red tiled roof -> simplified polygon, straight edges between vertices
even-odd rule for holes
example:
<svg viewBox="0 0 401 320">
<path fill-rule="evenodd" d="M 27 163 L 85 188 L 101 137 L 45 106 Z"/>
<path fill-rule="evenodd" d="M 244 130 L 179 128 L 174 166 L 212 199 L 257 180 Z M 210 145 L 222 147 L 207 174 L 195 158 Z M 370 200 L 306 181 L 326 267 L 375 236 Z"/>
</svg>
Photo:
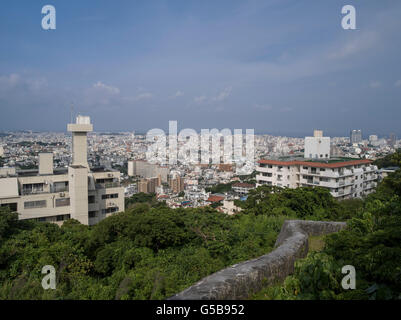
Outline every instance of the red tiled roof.
<svg viewBox="0 0 401 320">
<path fill-rule="evenodd" d="M 243 183 L 236 183 L 231 186 L 233 187 L 249 188 L 254 188 L 255 186 L 255 184 Z"/>
<path fill-rule="evenodd" d="M 290 161 L 266 160 L 259 160 L 258 163 L 272 165 L 280 165 L 284 166 L 301 165 L 312 167 L 325 168 L 337 168 L 350 166 L 354 165 L 365 164 L 369 164 L 373 162 L 372 160 L 363 159 L 361 160 L 354 160 L 338 162 L 330 163 L 317 162 L 307 161 L 296 161 L 298 160 Z"/>
<path fill-rule="evenodd" d="M 225 199 L 223 198 L 225 197 L 219 196 L 208 196 L 210 197 L 206 200 L 209 202 L 219 202 Z"/>
</svg>

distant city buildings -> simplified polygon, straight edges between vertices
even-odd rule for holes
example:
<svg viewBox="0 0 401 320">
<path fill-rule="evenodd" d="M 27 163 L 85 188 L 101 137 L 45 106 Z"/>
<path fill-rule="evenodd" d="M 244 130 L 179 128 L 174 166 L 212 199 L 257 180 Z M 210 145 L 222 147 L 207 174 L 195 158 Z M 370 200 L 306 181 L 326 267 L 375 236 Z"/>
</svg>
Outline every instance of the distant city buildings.
<svg viewBox="0 0 401 320">
<path fill-rule="evenodd" d="M 184 191 L 184 180 L 180 175 L 175 173 L 176 174 L 169 175 L 168 183 L 170 188 L 173 193 L 177 194 L 183 191 Z"/>
<path fill-rule="evenodd" d="M 160 175 L 162 183 L 167 183 L 167 179 L 168 177 L 169 171 L 168 167 L 150 163 L 144 160 L 129 160 L 128 163 L 128 176 L 132 177 L 137 176 L 144 178 L 149 178 L 156 177 Z"/>
<path fill-rule="evenodd" d="M 362 142 L 362 131 L 360 130 L 351 130 L 350 135 L 350 143 L 353 144 L 357 144 Z"/>
<path fill-rule="evenodd" d="M 393 133 L 392 132 L 389 136 L 388 144 L 392 147 L 394 147 L 396 143 L 396 141 L 397 139 L 395 134 Z"/>
<path fill-rule="evenodd" d="M 236 199 L 245 198 L 250 189 L 236 184 L 255 179 L 237 169 L 238 165 L 235 161 L 231 164 L 213 164 L 209 163 L 199 164 L 178 163 L 166 166 L 162 166 L 146 161 L 148 148 L 153 142 L 147 140 L 145 135 L 130 132 L 110 133 L 87 131 L 87 152 L 88 176 L 95 175 L 95 179 L 105 179 L 111 172 L 113 180 L 104 180 L 106 188 L 117 182 L 124 190 L 126 198 L 138 192 L 155 193 L 160 201 L 165 201 L 169 207 L 200 207 L 210 204 L 206 201 L 212 194 L 206 191 L 219 184 L 231 184 L 232 189 L 223 195 L 228 202 Z M 392 138 L 374 135 L 356 144 L 350 144 L 350 137 L 324 137 L 322 130 L 315 130 L 313 136 L 308 138 L 277 136 L 265 134 L 254 136 L 254 148 L 255 162 L 249 164 L 251 171 L 259 167 L 258 159 L 266 159 L 280 161 L 301 161 L 327 163 L 366 159 L 373 160 L 391 153 L 401 146 L 394 134 Z M 73 137 L 68 133 L 20 131 L 14 132 L 0 133 L 0 146 L 3 146 L 3 155 L 0 159 L 0 171 L 4 177 L 8 175 L 21 176 L 30 172 L 45 173 L 50 171 L 47 158 L 49 153 L 53 155 L 53 172 L 60 176 L 64 172 L 66 176 L 64 181 L 68 181 L 68 167 L 72 165 Z M 94 223 L 103 214 L 110 214 L 117 209 L 111 205 L 116 204 L 120 211 L 122 206 L 117 205 L 115 195 L 106 199 L 92 198 L 88 202 L 89 224 Z M 110 208 L 103 208 L 102 201 L 109 203 Z M 283 181 L 277 181 L 278 185 L 287 186 Z M 70 209 L 63 209 L 66 215 L 70 213 Z M 69 202 L 58 200 L 58 205 Z M 223 143 L 219 148 L 223 156 Z M 118 194 L 118 199 L 123 200 L 123 195 Z M 61 219 L 61 209 L 56 209 L 60 211 L 60 217 L 51 219 Z M 282 175 L 281 180 L 285 179 L 287 175 Z M 92 188 L 89 182 L 87 188 Z M 35 188 L 35 193 L 41 190 Z M 65 198 L 70 198 L 68 192 Z M 22 209 L 19 203 L 18 210 Z M 98 185 L 103 183 L 99 180 Z"/>
<path fill-rule="evenodd" d="M 156 193 L 157 188 L 160 186 L 161 186 L 161 177 L 159 174 L 158 177 L 147 178 L 141 179 L 138 183 L 138 192 L 141 193 Z"/>
<path fill-rule="evenodd" d="M 378 136 L 376 135 L 370 135 L 369 138 L 369 143 L 372 145 L 376 145 L 378 140 Z"/>
<path fill-rule="evenodd" d="M 53 162 L 53 153 L 39 153 L 39 169 L 16 170 L 16 168 L 0 168 L 0 205 L 9 207 L 19 213 L 19 219 L 33 219 L 61 224 L 65 220 L 72 218 L 86 225 L 93 225 L 113 213 L 124 210 L 124 188 L 120 187 L 120 173 L 115 170 L 106 170 L 102 168 L 90 168 L 87 161 L 87 133 L 93 130 L 89 117 L 78 116 L 75 123 L 68 125 L 68 129 L 72 134 L 72 161 L 68 168 L 60 168 L 54 169 Z"/>
</svg>

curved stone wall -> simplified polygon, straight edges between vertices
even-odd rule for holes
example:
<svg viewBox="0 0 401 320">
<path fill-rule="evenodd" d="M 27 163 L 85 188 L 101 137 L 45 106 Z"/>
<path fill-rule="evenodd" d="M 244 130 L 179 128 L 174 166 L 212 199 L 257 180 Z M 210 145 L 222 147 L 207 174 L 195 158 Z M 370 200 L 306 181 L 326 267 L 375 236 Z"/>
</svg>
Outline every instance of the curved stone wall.
<svg viewBox="0 0 401 320">
<path fill-rule="evenodd" d="M 259 291 L 265 286 L 283 280 L 294 271 L 294 264 L 295 260 L 305 257 L 308 251 L 308 236 L 322 235 L 340 231 L 346 227 L 346 222 L 328 222 L 296 220 L 287 220 L 284 223 L 275 244 L 276 249 L 270 253 L 249 261 L 242 262 L 217 272 L 204 278 L 194 285 L 168 299 L 171 300 L 226 300 L 245 299 L 255 292 Z"/>
</svg>

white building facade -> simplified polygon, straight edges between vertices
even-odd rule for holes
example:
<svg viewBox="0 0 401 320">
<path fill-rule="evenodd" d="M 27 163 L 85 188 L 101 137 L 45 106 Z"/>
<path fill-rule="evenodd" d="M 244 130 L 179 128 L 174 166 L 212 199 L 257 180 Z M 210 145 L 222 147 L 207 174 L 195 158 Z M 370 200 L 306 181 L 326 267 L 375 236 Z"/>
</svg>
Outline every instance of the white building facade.
<svg viewBox="0 0 401 320">
<path fill-rule="evenodd" d="M 309 159 L 330 159 L 330 137 L 323 137 L 323 132 L 320 130 L 314 130 L 314 137 L 305 137 L 304 150 L 304 158 Z"/>
<path fill-rule="evenodd" d="M 265 185 L 294 188 L 305 186 L 317 186 L 327 188 L 335 198 L 344 199 L 358 197 L 362 197 L 374 191 L 377 185 L 378 173 L 378 167 L 371 164 L 372 160 L 355 160 L 336 162 L 331 163 L 307 161 L 290 161 L 260 160 L 257 169 L 258 173 L 256 177 L 257 182 L 257 186 Z"/>
</svg>

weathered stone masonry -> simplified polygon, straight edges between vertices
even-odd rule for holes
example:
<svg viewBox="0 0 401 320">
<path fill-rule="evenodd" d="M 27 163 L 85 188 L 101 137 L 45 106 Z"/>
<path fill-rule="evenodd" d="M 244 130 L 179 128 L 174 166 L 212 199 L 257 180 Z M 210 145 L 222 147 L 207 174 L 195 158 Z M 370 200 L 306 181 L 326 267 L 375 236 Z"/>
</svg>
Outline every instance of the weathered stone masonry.
<svg viewBox="0 0 401 320">
<path fill-rule="evenodd" d="M 253 293 L 261 290 L 263 286 L 270 285 L 278 281 L 284 280 L 289 274 L 293 273 L 295 260 L 305 257 L 308 252 L 308 236 L 314 236 L 327 234 L 340 231 L 346 227 L 346 222 L 325 222 L 317 221 L 287 220 L 284 223 L 275 244 L 276 249 L 270 253 L 249 261 L 242 262 L 217 272 L 209 276 L 204 278 L 194 285 L 168 299 L 171 300 L 216 300 L 220 299 L 225 300 L 244 299 L 248 297 Z"/>
</svg>

